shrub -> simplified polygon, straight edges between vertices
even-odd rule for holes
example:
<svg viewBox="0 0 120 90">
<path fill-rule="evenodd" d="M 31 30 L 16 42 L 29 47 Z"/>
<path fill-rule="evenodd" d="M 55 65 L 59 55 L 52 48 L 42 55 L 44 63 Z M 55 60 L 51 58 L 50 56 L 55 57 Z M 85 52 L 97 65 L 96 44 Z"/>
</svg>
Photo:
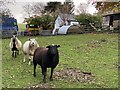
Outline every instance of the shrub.
<svg viewBox="0 0 120 90">
<path fill-rule="evenodd" d="M 89 23 L 92 23 L 96 28 L 100 28 L 102 24 L 102 17 L 100 15 L 96 15 L 86 14 L 81 14 L 75 17 L 75 19 L 81 24 L 86 25 L 86 27 L 90 27 Z"/>
<path fill-rule="evenodd" d="M 43 28 L 43 30 L 48 30 L 53 28 L 53 17 L 52 17 L 49 15 L 44 15 L 40 16 L 33 18 L 30 20 L 30 24 L 38 25 L 39 26 Z"/>
<path fill-rule="evenodd" d="M 80 23 L 87 25 L 90 23 L 94 23 L 97 24 L 102 22 L 102 17 L 98 15 L 85 14 L 81 14 L 75 17 L 75 19 Z"/>
<path fill-rule="evenodd" d="M 40 25 L 43 29 L 44 30 L 52 29 L 53 27 L 53 18 L 49 15 L 44 15 L 40 17 L 39 20 Z"/>
</svg>

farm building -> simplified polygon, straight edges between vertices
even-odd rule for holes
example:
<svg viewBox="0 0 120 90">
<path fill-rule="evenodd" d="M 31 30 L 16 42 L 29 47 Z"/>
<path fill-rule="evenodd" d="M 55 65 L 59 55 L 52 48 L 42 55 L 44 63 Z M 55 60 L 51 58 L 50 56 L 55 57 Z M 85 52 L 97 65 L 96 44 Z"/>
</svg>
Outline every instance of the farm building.
<svg viewBox="0 0 120 90">
<path fill-rule="evenodd" d="M 78 23 L 74 18 L 74 15 L 68 14 L 59 14 L 56 20 L 55 21 L 55 26 L 52 32 L 52 34 L 55 34 L 57 31 L 57 34 L 62 34 L 75 33 L 80 33 L 79 25 L 79 21 Z"/>
<path fill-rule="evenodd" d="M 108 27 L 113 27 L 113 28 L 118 30 L 119 28 L 120 30 L 120 12 L 116 12 L 118 13 L 114 13 L 103 15 L 103 26 Z"/>
</svg>

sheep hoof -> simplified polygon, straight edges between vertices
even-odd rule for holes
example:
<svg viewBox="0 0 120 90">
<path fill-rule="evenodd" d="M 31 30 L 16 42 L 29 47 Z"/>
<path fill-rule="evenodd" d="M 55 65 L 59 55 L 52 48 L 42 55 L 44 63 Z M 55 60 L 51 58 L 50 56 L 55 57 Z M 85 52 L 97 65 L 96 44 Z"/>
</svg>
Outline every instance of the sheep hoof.
<svg viewBox="0 0 120 90">
<path fill-rule="evenodd" d="M 33 74 L 34 77 L 36 77 L 36 74 Z"/>
<path fill-rule="evenodd" d="M 50 81 L 53 81 L 53 78 L 50 78 Z"/>
<path fill-rule="evenodd" d="M 46 80 L 43 80 L 44 83 L 46 83 Z"/>
</svg>

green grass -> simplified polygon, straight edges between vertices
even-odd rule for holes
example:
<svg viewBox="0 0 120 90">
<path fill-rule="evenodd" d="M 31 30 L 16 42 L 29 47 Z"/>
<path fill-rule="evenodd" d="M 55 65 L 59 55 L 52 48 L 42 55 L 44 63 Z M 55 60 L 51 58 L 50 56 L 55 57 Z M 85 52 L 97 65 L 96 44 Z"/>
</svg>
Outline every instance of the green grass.
<svg viewBox="0 0 120 90">
<path fill-rule="evenodd" d="M 37 36 L 36 38 L 40 46 L 46 46 L 50 44 L 60 44 L 61 46 L 59 49 L 60 56 L 60 60 L 59 64 L 56 68 L 55 71 L 64 70 L 67 68 L 71 68 L 78 69 L 81 71 L 91 72 L 94 77 L 94 82 L 88 83 L 87 82 L 69 81 L 67 79 L 61 80 L 54 77 L 54 81 L 50 82 L 48 79 L 48 77 L 50 74 L 50 69 L 48 69 L 47 84 L 43 84 L 42 81 L 42 77 L 41 70 L 39 66 L 37 66 L 37 76 L 33 78 L 33 65 L 28 66 L 28 61 L 27 59 L 25 63 L 23 63 L 23 54 L 21 50 L 21 54 L 15 59 L 12 59 L 11 54 L 11 53 L 8 46 L 9 44 L 10 39 L 3 39 L 2 42 L 2 87 L 16 88 L 29 87 L 33 86 L 34 85 L 47 85 L 48 87 L 61 88 L 117 88 L 118 86 L 118 67 L 117 69 L 118 61 L 118 38 L 117 34 L 78 34 L 74 35 L 48 36 Z M 25 36 L 26 37 L 19 37 L 20 41 L 21 40 L 23 44 L 29 37 Z"/>
<path fill-rule="evenodd" d="M 25 31 L 26 29 L 26 24 L 18 23 L 19 32 L 20 31 Z"/>
</svg>

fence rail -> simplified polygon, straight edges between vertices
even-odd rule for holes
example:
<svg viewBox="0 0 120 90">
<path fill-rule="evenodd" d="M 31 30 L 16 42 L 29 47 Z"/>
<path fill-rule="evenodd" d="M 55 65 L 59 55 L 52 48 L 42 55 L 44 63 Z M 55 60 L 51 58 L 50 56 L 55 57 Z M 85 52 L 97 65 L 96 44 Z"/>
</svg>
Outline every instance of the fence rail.
<svg viewBox="0 0 120 90">
<path fill-rule="evenodd" d="M 13 34 L 17 34 L 17 31 L 15 30 L 0 30 L 0 38 L 7 38 L 12 37 Z"/>
</svg>

